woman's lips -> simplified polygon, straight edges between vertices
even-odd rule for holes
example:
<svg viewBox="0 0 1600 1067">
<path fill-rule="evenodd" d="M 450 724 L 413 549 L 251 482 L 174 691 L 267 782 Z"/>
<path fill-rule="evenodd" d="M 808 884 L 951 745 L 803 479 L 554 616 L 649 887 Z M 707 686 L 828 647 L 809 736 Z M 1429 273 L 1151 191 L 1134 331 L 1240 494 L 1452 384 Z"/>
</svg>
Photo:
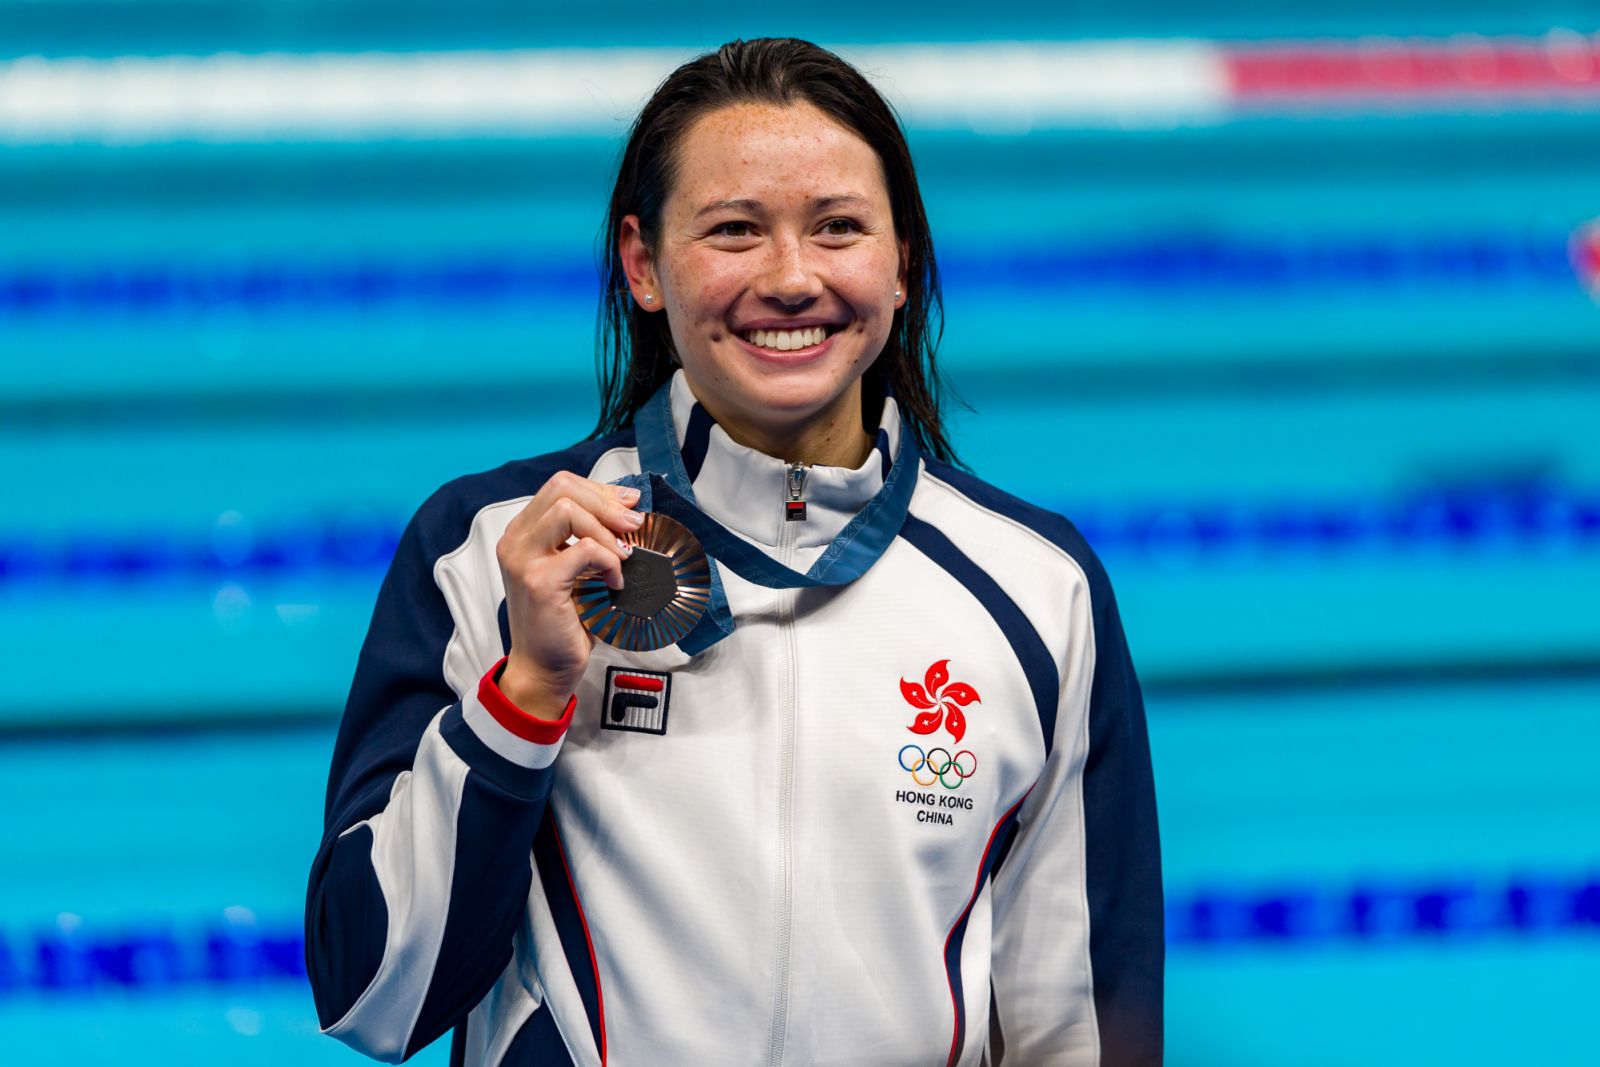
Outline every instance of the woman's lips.
<svg viewBox="0 0 1600 1067">
<path fill-rule="evenodd" d="M 816 344 L 830 334 L 838 331 L 838 325 L 821 322 L 803 324 L 781 325 L 766 327 L 750 327 L 736 331 L 749 342 L 763 348 L 779 351 L 790 351 Z"/>
<path fill-rule="evenodd" d="M 735 333 L 734 335 L 747 352 L 760 359 L 770 363 L 787 365 L 819 357 L 829 352 L 837 334 L 829 333 L 820 343 L 801 348 L 781 351 L 758 346 L 745 339 L 742 335 Z"/>
</svg>

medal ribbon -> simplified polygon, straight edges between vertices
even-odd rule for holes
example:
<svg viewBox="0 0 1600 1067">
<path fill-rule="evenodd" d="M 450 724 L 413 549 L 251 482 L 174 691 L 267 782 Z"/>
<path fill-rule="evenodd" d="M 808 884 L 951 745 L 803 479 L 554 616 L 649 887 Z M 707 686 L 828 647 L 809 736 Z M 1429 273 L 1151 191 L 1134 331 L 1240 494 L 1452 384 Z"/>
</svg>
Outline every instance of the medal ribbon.
<svg viewBox="0 0 1600 1067">
<path fill-rule="evenodd" d="M 614 483 L 639 489 L 641 498 L 635 509 L 658 512 L 678 521 L 698 538 L 710 559 L 711 586 L 709 606 L 695 627 L 677 643 L 686 654 L 697 655 L 733 632 L 734 624 L 719 574 L 719 566 L 725 566 L 749 582 L 772 589 L 833 587 L 847 584 L 869 570 L 901 530 L 920 469 L 920 454 L 909 428 L 903 426 L 890 472 L 880 489 L 825 548 L 813 565 L 804 574 L 780 563 L 759 548 L 740 538 L 699 508 L 682 459 L 670 407 L 670 380 L 640 409 L 635 419 L 635 432 L 643 474 L 625 476 Z"/>
</svg>

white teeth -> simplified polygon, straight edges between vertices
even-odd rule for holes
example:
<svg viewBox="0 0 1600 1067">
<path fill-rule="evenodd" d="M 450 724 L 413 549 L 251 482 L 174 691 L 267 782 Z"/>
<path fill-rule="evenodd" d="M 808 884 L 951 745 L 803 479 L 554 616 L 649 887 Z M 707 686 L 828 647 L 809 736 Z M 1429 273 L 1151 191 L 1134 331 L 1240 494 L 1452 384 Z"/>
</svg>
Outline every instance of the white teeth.
<svg viewBox="0 0 1600 1067">
<path fill-rule="evenodd" d="M 812 346 L 821 343 L 827 336 L 826 328 L 821 326 L 795 330 L 766 330 L 758 329 L 745 332 L 746 339 L 757 346 L 780 351 L 789 351 Z"/>
</svg>

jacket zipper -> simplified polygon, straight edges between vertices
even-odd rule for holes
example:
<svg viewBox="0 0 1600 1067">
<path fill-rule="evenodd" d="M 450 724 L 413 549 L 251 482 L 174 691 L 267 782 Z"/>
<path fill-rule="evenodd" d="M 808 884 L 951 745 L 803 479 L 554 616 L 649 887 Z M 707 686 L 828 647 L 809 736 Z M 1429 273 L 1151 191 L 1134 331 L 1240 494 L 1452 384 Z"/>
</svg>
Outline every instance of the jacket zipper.
<svg viewBox="0 0 1600 1067">
<path fill-rule="evenodd" d="M 780 592 L 779 626 L 784 653 L 783 712 L 779 783 L 779 850 L 773 1019 L 769 1047 L 768 1067 L 780 1067 L 784 1057 L 791 962 L 793 891 L 793 810 L 794 750 L 796 745 L 797 649 L 794 633 L 794 590 Z M 793 566 L 797 527 L 792 522 L 805 519 L 804 491 L 808 468 L 802 464 L 789 464 L 786 474 L 785 522 L 779 528 L 779 558 L 784 567 Z"/>
<path fill-rule="evenodd" d="M 809 472 L 808 466 L 800 463 L 788 464 L 786 476 L 785 522 L 804 521 L 807 516 L 807 505 L 803 495 Z"/>
</svg>

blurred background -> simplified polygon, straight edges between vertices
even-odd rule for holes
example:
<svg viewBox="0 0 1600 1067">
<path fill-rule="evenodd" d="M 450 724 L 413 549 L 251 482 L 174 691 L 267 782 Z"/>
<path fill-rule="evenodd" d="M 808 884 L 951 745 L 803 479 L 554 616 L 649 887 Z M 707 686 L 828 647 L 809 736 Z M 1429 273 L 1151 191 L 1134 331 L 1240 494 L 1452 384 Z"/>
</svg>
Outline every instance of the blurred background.
<svg viewBox="0 0 1600 1067">
<path fill-rule="evenodd" d="M 795 33 L 836 48 L 868 71 L 906 119 L 946 278 L 945 366 L 973 410 L 956 422 L 958 447 L 980 476 L 1075 518 L 1110 567 L 1147 696 L 1166 863 L 1170 1065 L 1192 1067 L 1600 1063 L 1592 987 L 1600 968 L 1600 306 L 1600 17 L 1591 0 L 1233 0 L 1225 5 L 1136 0 L 978 6 L 931 0 L 904 12 L 819 0 L 800 19 L 740 14 L 698 0 L 549 7 L 503 0 L 0 0 L 0 1062 L 305 1065 L 359 1059 L 318 1032 L 303 970 L 300 920 L 333 734 L 377 587 L 403 522 L 447 478 L 572 443 L 594 425 L 595 245 L 622 130 L 653 85 L 678 63 L 731 37 Z"/>
</svg>

